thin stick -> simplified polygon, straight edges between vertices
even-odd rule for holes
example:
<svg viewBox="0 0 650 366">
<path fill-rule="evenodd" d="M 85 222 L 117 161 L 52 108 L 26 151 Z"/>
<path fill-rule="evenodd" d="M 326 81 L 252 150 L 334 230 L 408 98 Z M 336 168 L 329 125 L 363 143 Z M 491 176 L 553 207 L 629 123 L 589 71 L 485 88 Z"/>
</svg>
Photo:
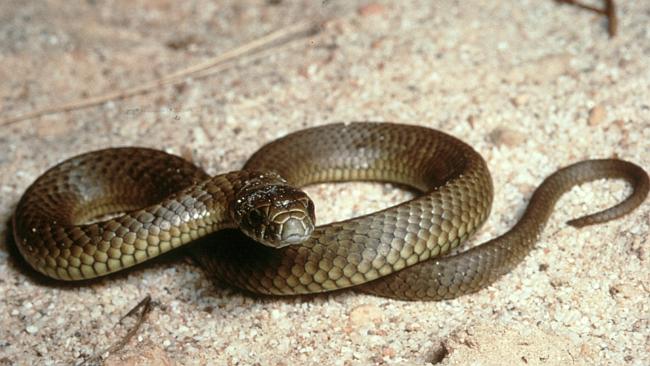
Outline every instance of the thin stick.
<svg viewBox="0 0 650 366">
<path fill-rule="evenodd" d="M 577 7 L 597 13 L 602 15 L 606 15 L 605 11 L 602 9 L 589 5 L 580 3 L 574 0 L 556 0 L 557 2 L 562 3 L 573 5 Z"/>
<path fill-rule="evenodd" d="M 138 314 L 136 323 L 127 333 L 124 337 L 112 345 L 98 352 L 82 361 L 78 366 L 82 366 L 88 364 L 93 365 L 99 363 L 104 355 L 108 353 L 113 353 L 123 348 L 137 332 L 143 323 L 147 315 L 151 310 L 151 299 L 150 295 L 148 295 L 142 300 L 124 316 L 122 317 L 116 325 L 121 324 L 125 318 L 135 315 L 141 307 L 142 309 L 139 315 Z"/>
<path fill-rule="evenodd" d="M 608 20 L 608 33 L 610 37 L 614 37 L 617 32 L 617 22 L 616 11 L 615 7 L 614 0 L 604 0 L 605 7 L 603 9 L 594 7 L 589 5 L 580 3 L 575 0 L 556 0 L 557 2 L 562 3 L 573 5 L 580 8 L 594 12 L 601 15 L 605 15 Z"/>
<path fill-rule="evenodd" d="M 104 103 L 113 100 L 122 99 L 145 93 L 162 86 L 180 83 L 188 76 L 224 64 L 250 52 L 256 52 L 284 38 L 286 42 L 292 38 L 313 35 L 320 29 L 311 22 L 305 22 L 280 29 L 208 60 L 146 83 L 133 87 L 62 104 L 54 105 L 13 117 L 0 121 L 0 126 L 10 125 L 25 120 L 35 118 L 50 114 L 72 111 Z"/>
<path fill-rule="evenodd" d="M 610 37 L 614 37 L 617 33 L 618 23 L 616 15 L 616 11 L 615 7 L 614 0 L 605 0 L 605 12 L 608 19 L 608 30 Z"/>
</svg>

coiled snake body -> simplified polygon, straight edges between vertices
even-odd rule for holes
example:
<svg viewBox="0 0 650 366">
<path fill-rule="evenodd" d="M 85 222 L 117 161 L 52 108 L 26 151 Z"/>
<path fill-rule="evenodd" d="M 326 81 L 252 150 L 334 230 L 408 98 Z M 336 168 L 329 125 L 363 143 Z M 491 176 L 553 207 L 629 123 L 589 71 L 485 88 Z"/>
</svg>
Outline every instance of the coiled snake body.
<svg viewBox="0 0 650 366">
<path fill-rule="evenodd" d="M 356 286 L 367 292 L 404 299 L 444 299 L 476 291 L 512 269 L 531 250 L 560 195 L 577 184 L 601 178 L 623 178 L 634 188 L 626 200 L 607 210 L 568 222 L 580 226 L 607 221 L 630 212 L 645 199 L 650 185 L 646 171 L 630 162 L 612 159 L 584 161 L 559 170 L 544 181 L 534 193 L 523 216 L 511 230 L 499 237 L 454 256 L 443 256 L 473 234 L 489 215 L 493 193 L 491 178 L 484 159 L 464 142 L 441 132 L 422 127 L 384 123 L 340 123 L 298 131 L 265 146 L 252 156 L 242 170 L 212 177 L 189 162 L 161 151 L 141 148 L 120 148 L 101 150 L 74 157 L 48 170 L 31 185 L 19 202 L 13 220 L 16 245 L 29 264 L 44 275 L 63 280 L 88 279 L 124 269 L 219 230 L 238 227 L 250 237 L 267 246 L 241 239 L 199 244 L 192 249 L 201 264 L 210 272 L 237 286 L 258 293 L 281 295 L 321 292 Z M 421 191 L 421 195 L 407 202 L 367 215 L 314 228 L 314 205 L 297 187 L 312 183 L 349 180 L 384 181 L 407 185 Z M 118 211 L 126 214 L 92 223 L 92 218 Z"/>
</svg>

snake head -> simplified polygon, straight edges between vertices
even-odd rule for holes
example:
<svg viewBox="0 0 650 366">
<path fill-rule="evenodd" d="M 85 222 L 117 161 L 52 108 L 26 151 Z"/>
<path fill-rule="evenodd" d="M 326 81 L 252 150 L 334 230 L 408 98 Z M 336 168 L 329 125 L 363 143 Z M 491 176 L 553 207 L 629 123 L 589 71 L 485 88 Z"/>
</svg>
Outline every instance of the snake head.
<svg viewBox="0 0 650 366">
<path fill-rule="evenodd" d="M 314 229 L 315 223 L 314 205 L 311 199 L 303 191 L 289 185 L 283 181 L 269 181 L 265 179 L 251 181 L 237 193 L 234 204 L 233 218 L 243 233 L 255 240 L 267 246 L 278 248 L 290 245 L 302 243 L 310 237 Z"/>
</svg>

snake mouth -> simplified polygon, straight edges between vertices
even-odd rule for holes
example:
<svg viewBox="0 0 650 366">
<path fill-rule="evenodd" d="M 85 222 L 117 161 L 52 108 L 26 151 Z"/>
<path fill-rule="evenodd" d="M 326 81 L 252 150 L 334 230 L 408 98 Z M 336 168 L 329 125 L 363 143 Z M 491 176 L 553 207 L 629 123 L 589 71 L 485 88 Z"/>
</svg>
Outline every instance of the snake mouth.
<svg viewBox="0 0 650 366">
<path fill-rule="evenodd" d="M 299 244 L 309 239 L 314 229 L 314 224 L 310 216 L 306 215 L 301 210 L 291 210 L 282 212 L 274 216 L 273 220 L 267 223 L 267 227 L 263 231 L 262 236 L 267 244 L 276 248 L 280 248 L 291 245 Z"/>
<path fill-rule="evenodd" d="M 306 216 L 301 213 L 296 217 L 290 217 L 280 225 L 279 238 L 279 245 L 282 246 L 301 243 L 310 237 L 314 227 L 310 219 L 309 221 Z"/>
<path fill-rule="evenodd" d="M 281 241 L 277 243 L 277 248 L 282 248 L 286 246 L 302 243 L 310 237 L 310 235 L 290 234 L 289 236 L 283 237 Z"/>
</svg>

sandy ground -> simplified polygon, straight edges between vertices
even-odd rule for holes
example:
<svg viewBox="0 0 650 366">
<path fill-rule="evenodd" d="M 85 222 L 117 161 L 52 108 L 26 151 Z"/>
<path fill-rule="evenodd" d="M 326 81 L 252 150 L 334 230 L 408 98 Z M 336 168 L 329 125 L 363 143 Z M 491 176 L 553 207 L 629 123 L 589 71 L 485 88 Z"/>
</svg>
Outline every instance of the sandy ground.
<svg viewBox="0 0 650 366">
<path fill-rule="evenodd" d="M 106 347 L 126 332 L 117 320 L 149 293 L 155 305 L 137 335 L 120 351 L 104 360 L 105 364 L 332 365 L 500 365 L 650 365 L 650 262 L 648 245 L 650 206 L 646 203 L 629 216 L 604 225 L 575 230 L 563 221 L 615 203 L 629 191 L 622 182 L 599 182 L 579 187 L 563 197 L 536 249 L 515 271 L 479 293 L 444 302 L 402 302 L 347 291 L 305 298 L 255 298 L 220 283 L 216 284 L 182 251 L 160 261 L 78 287 L 45 281 L 22 266 L 11 249 L 8 223 L 18 199 L 31 182 L 48 167 L 72 155 L 102 147 L 132 145 L 156 147 L 188 157 L 213 174 L 237 169 L 261 144 L 298 129 L 334 121 L 373 120 L 418 124 L 440 129 L 464 139 L 484 155 L 492 171 L 496 190 L 492 216 L 470 244 L 476 244 L 505 231 L 516 221 L 536 184 L 559 167 L 585 158 L 618 156 L 650 169 L 650 4 L 642 1 L 620 1 L 620 35 L 609 40 L 604 20 L 596 15 L 550 1 L 408 1 L 375 3 L 305 0 L 273 4 L 261 0 L 229 1 L 114 0 L 77 2 L 8 0 L 0 2 L 0 113 L 2 119 L 43 107 L 136 85 L 215 56 L 272 31 L 308 19 L 323 21 L 318 34 L 276 49 L 257 61 L 239 62 L 226 71 L 138 96 L 76 111 L 54 114 L 0 128 L 0 364 L 75 364 Z M 372 211 L 404 199 L 404 192 L 377 183 L 310 187 L 321 223 Z"/>
</svg>

